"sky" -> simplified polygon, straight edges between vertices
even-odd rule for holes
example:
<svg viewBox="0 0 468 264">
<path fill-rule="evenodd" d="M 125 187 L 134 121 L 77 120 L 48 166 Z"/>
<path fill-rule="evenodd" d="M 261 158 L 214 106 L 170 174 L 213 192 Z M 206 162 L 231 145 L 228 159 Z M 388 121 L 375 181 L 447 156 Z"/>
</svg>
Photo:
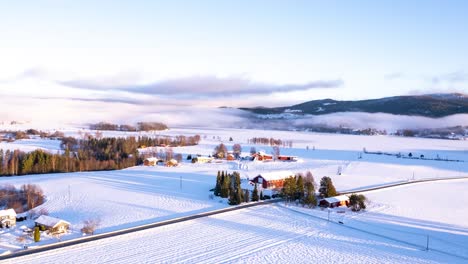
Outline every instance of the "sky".
<svg viewBox="0 0 468 264">
<path fill-rule="evenodd" d="M 82 119 L 103 118 L 110 115 L 128 119 L 143 113 L 162 113 L 223 106 L 278 106 L 295 104 L 310 100 L 328 98 L 347 100 L 365 99 L 399 95 L 445 92 L 468 92 L 468 3 L 464 1 L 274 1 L 203 1 L 122 1 L 20 0 L 10 1 L 0 0 L 0 103 L 4 106 L 0 111 L 0 119 L 27 118 L 49 118 L 53 115 L 69 118 L 79 112 Z"/>
</svg>

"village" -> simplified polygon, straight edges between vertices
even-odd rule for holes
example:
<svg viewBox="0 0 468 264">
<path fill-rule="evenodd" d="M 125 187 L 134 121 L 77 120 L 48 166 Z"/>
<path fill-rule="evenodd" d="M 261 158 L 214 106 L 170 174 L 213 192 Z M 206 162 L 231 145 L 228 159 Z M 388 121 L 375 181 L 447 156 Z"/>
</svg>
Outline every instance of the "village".
<svg viewBox="0 0 468 264">
<path fill-rule="evenodd" d="M 317 185 L 313 179 L 310 172 L 304 174 L 287 171 L 267 171 L 252 175 L 248 168 L 250 163 L 280 163 L 301 162 L 300 157 L 292 155 L 281 155 L 279 147 L 273 145 L 271 155 L 262 150 L 258 151 L 254 148 L 250 149 L 250 154 L 242 156 L 239 144 L 233 144 L 233 151 L 228 151 L 226 146 L 221 142 L 215 149 L 212 155 L 205 156 L 198 154 L 186 154 L 184 158 L 180 155 L 165 155 L 161 157 L 157 155 L 145 153 L 144 148 L 140 150 L 145 157 L 141 166 L 146 167 L 178 167 L 188 165 L 204 164 L 207 166 L 225 163 L 232 164 L 243 174 L 236 187 L 233 174 L 229 174 L 232 180 L 224 198 L 228 198 L 227 204 L 234 205 L 242 203 L 233 203 L 229 197 L 237 193 L 236 188 L 240 188 L 242 192 L 242 202 L 255 202 L 267 199 L 282 199 L 286 202 L 302 203 L 309 198 L 304 195 L 313 195 L 312 202 L 307 205 L 311 208 L 318 206 L 322 208 L 334 208 L 342 206 L 350 206 L 349 196 L 337 194 L 330 178 L 326 186 L 320 186 L 316 193 L 315 189 Z M 62 236 L 71 234 L 92 235 L 99 225 L 99 221 L 93 220 L 86 220 L 78 231 L 76 228 L 71 229 L 71 224 L 65 219 L 49 216 L 48 211 L 43 208 L 39 210 L 31 209 L 17 214 L 13 208 L 6 208 L 0 211 L 0 229 L 11 229 L 17 236 L 16 240 L 26 248 L 33 240 L 36 244 L 43 238 L 60 241 Z M 219 181 L 213 190 L 215 196 L 221 196 L 221 187 Z M 300 182 L 305 181 L 306 186 L 309 180 L 312 187 L 312 194 L 310 187 L 307 191 Z M 292 181 L 294 186 L 288 186 L 293 189 L 292 193 L 286 193 L 287 185 L 291 185 Z M 218 170 L 218 181 L 221 175 Z M 229 175 L 226 171 L 226 180 Z M 297 181 L 300 186 L 295 186 Z M 224 170 L 222 174 L 224 180 Z M 239 175 L 237 171 L 233 173 Z"/>
</svg>

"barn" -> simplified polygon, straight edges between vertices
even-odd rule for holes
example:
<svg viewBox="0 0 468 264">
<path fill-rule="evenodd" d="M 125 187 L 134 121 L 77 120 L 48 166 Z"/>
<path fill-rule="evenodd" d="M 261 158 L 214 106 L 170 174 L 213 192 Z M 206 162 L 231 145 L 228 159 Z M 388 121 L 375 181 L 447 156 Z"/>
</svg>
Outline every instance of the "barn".
<svg viewBox="0 0 468 264">
<path fill-rule="evenodd" d="M 251 182 L 255 184 L 259 184 L 261 186 L 265 189 L 272 189 L 279 188 L 283 187 L 284 181 L 287 178 L 291 176 L 294 177 L 295 174 L 289 171 L 274 171 L 276 172 L 272 172 L 262 173 L 258 175 L 251 180 Z"/>
<path fill-rule="evenodd" d="M 349 197 L 345 195 L 340 195 L 338 196 L 337 196 L 325 198 L 319 201 L 319 206 L 324 207 L 328 207 L 332 208 L 342 206 L 348 206 L 349 204 Z"/>
</svg>

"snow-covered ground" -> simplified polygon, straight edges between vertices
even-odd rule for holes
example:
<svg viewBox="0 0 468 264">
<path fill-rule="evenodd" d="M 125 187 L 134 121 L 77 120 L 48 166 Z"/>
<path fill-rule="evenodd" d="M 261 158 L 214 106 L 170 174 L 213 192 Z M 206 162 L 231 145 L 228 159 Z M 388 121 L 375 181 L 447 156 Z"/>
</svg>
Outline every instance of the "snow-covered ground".
<svg viewBox="0 0 468 264">
<path fill-rule="evenodd" d="M 366 154 L 362 150 L 395 153 L 433 158 L 468 160 L 468 141 L 456 141 L 385 136 L 362 136 L 258 130 L 183 128 L 147 134 L 156 136 L 187 135 L 199 134 L 202 140 L 198 146 L 172 148 L 175 153 L 210 155 L 217 144 L 224 142 L 229 148 L 236 143 L 242 144 L 243 155 L 247 155 L 251 147 L 270 153 L 270 146 L 247 144 L 248 138 L 265 137 L 293 141 L 293 148 L 281 148 L 281 153 L 298 156 L 300 162 L 225 162 L 213 164 L 192 164 L 187 161 L 175 168 L 139 166 L 118 171 L 33 175 L 0 178 L 0 185 L 32 183 L 40 185 L 48 200 L 37 209 L 46 208 L 52 216 L 66 220 L 72 224 L 72 233 L 61 238 L 68 239 L 80 236 L 79 230 L 84 220 L 100 219 L 99 233 L 216 209 L 229 206 L 218 198 L 211 199 L 209 190 L 214 187 L 217 170 L 240 171 L 243 177 L 252 177 L 264 171 L 287 170 L 295 172 L 311 171 L 317 183 L 322 176 L 330 176 L 338 190 L 344 191 L 423 178 L 468 176 L 468 162 L 451 162 L 436 160 L 404 159 L 393 156 Z M 97 249 L 95 259 L 117 263 L 122 255 L 122 262 L 146 262 L 139 258 L 139 249 L 151 251 L 147 262 L 204 262 L 220 262 L 224 260 L 231 262 L 286 262 L 290 261 L 305 262 L 310 258 L 333 262 L 460 262 L 460 258 L 431 252 L 421 252 L 428 234 L 434 246 L 446 241 L 453 242 L 455 251 L 443 248 L 451 254 L 466 254 L 457 245 L 468 244 L 467 224 L 462 220 L 468 209 L 468 202 L 461 192 L 467 188 L 466 181 L 413 185 L 367 194 L 373 203 L 365 214 L 331 214 L 346 220 L 346 226 L 358 228 L 374 225 L 375 234 L 383 233 L 390 238 L 405 236 L 411 244 L 406 244 L 342 227 L 324 224 L 322 219 L 302 217 L 303 213 L 326 217 L 322 211 L 305 209 L 288 207 L 266 206 L 259 210 L 255 208 L 128 235 L 105 242 L 115 246 L 111 250 L 92 246 L 88 249 L 86 245 L 68 248 L 62 262 L 84 262 L 88 250 Z M 55 152 L 59 149 L 59 141 L 32 139 L 0 144 L 0 148 L 18 148 L 29 151 L 38 147 Z M 0 253 L 20 248 L 16 238 L 23 223 L 19 223 L 14 230 L 0 230 Z M 215 258 L 210 252 L 219 252 L 229 247 L 220 241 L 231 239 L 230 243 L 239 251 L 238 257 L 229 251 L 224 259 Z M 104 136 L 138 136 L 146 133 L 104 131 Z M 78 137 L 89 130 L 63 129 L 66 135 Z M 46 259 L 59 253 L 54 252 L 41 254 Z M 54 242 L 55 238 L 49 238 L 41 243 Z M 134 256 L 124 255 L 127 250 Z M 153 250 L 146 248 L 154 243 Z M 101 255 L 108 251 L 112 255 Z M 418 233 L 412 237 L 408 233 Z M 326 258 L 327 253 L 334 258 Z M 167 250 L 154 250 L 160 247 Z M 186 252 L 182 257 L 176 255 Z"/>
<path fill-rule="evenodd" d="M 402 243 L 333 223 L 273 205 L 268 205 L 204 218 L 83 244 L 37 254 L 8 260 L 4 263 L 31 263 L 39 260 L 43 263 L 210 263 L 463 263 L 467 260 L 433 251 L 426 252 L 422 248 Z"/>
</svg>

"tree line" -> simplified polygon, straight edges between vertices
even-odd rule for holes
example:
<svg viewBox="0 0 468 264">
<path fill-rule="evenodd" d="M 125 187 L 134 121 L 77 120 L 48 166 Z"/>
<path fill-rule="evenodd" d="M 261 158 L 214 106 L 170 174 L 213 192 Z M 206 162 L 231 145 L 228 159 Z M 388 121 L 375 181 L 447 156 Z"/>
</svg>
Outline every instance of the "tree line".
<svg viewBox="0 0 468 264">
<path fill-rule="evenodd" d="M 18 190 L 12 185 L 6 185 L 0 186 L 0 207 L 10 208 L 14 209 L 16 213 L 21 213 L 29 210 L 35 207 L 44 203 L 45 199 L 42 189 L 38 185 L 32 184 L 23 184 Z"/>
<path fill-rule="evenodd" d="M 178 135 L 180 136 L 170 137 L 166 137 L 168 136 L 163 137 L 157 136 L 159 137 L 139 136 L 138 139 L 139 147 L 160 146 L 170 146 L 174 147 L 185 146 L 189 146 L 198 145 L 201 139 L 200 135 L 188 136 Z"/>
<path fill-rule="evenodd" d="M 284 140 L 271 138 L 261 137 L 253 137 L 255 138 L 248 139 L 248 144 L 260 144 L 274 146 L 278 146 L 289 147 L 291 148 L 293 144 L 291 140 Z"/>
<path fill-rule="evenodd" d="M 169 127 L 165 124 L 160 122 L 137 122 L 136 126 L 125 124 L 116 124 L 105 122 L 98 122 L 100 123 L 92 124 L 88 127 L 92 130 L 97 130 L 118 131 L 142 131 L 167 130 Z"/>
</svg>

